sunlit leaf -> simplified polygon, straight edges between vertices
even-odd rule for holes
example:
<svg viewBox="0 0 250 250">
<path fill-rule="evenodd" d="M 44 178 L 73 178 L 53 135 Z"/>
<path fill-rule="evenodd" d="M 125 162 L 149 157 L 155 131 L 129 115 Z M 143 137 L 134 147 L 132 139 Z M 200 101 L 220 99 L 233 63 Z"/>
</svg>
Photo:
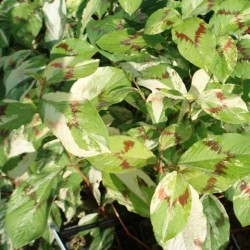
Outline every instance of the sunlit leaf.
<svg viewBox="0 0 250 250">
<path fill-rule="evenodd" d="M 184 229 L 172 239 L 167 242 L 167 243 L 163 245 L 163 249 L 170 250 L 188 250 L 192 249 L 196 250 L 200 250 L 204 243 L 206 237 L 207 231 L 207 221 L 205 216 L 203 212 L 203 209 L 201 201 L 199 200 L 199 196 L 197 192 L 190 186 L 191 204 L 190 216 L 189 217 L 186 225 Z"/>
<path fill-rule="evenodd" d="M 131 15 L 137 10 L 140 5 L 142 1 L 143 0 L 118 0 L 123 9 L 130 15 Z"/>
<path fill-rule="evenodd" d="M 41 110 L 44 122 L 51 130 L 56 137 L 60 140 L 66 149 L 68 151 L 74 155 L 81 157 L 94 156 L 102 153 L 109 152 L 108 145 L 108 138 L 107 129 L 98 113 L 88 100 L 81 101 L 77 100 L 72 94 L 56 92 L 44 95 L 42 108 Z"/>
<path fill-rule="evenodd" d="M 232 94 L 224 91 L 220 89 L 214 89 L 208 90 L 203 92 L 199 97 L 197 101 L 201 106 L 204 111 L 213 117 L 224 122 L 235 124 L 240 124 L 248 122 L 250 121 L 249 111 L 246 104 L 239 95 Z"/>
<path fill-rule="evenodd" d="M 122 173 L 131 171 L 137 168 L 141 168 L 147 165 L 155 162 L 155 158 L 154 154 L 150 151 L 140 142 L 128 136 L 119 135 L 121 136 L 109 136 L 110 153 L 101 154 L 97 156 L 88 158 L 88 159 L 93 166 L 98 169 L 110 173 Z"/>
<path fill-rule="evenodd" d="M 175 237 L 184 229 L 187 224 L 188 218 L 190 214 L 191 208 L 191 193 L 189 185 L 183 179 L 177 172 L 172 172 L 168 174 L 161 180 L 156 189 L 152 199 L 150 208 L 151 220 L 153 227 L 154 233 L 157 240 L 160 245 L 164 245 L 167 241 Z"/>
</svg>

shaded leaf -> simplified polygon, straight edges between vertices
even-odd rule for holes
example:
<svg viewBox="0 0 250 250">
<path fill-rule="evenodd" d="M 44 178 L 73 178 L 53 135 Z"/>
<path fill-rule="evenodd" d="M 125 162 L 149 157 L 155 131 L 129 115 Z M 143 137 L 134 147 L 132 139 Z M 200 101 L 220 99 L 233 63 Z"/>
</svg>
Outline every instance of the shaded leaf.
<svg viewBox="0 0 250 250">
<path fill-rule="evenodd" d="M 190 125 L 178 124 L 172 124 L 163 130 L 160 137 L 159 138 L 159 142 L 160 150 L 164 150 L 171 147 L 176 145 L 182 143 L 190 138 L 192 134 L 192 129 Z"/>
<path fill-rule="evenodd" d="M 212 89 L 203 92 L 196 101 L 201 105 L 201 107 L 204 111 L 213 117 L 224 122 L 235 124 L 241 124 L 250 121 L 249 111 L 245 102 L 241 99 L 239 95 L 232 94 L 228 92 L 224 91 L 220 89 Z"/>
<path fill-rule="evenodd" d="M 34 175 L 16 189 L 13 193 L 8 203 L 6 215 L 6 223 L 5 225 L 8 236 L 11 240 L 15 248 L 21 247 L 36 239 L 42 235 L 47 226 L 47 221 L 48 219 L 51 202 L 49 199 L 52 193 L 52 189 L 56 187 L 58 182 L 59 174 L 61 168 L 57 167 L 53 167 L 37 175 Z"/>
<path fill-rule="evenodd" d="M 167 241 L 175 237 L 180 232 L 184 229 L 187 223 L 191 208 L 191 193 L 189 185 L 185 181 L 182 177 L 175 172 L 171 172 L 166 175 L 160 182 L 157 187 L 151 201 L 150 211 L 151 217 L 151 223 L 152 223 L 155 236 L 159 244 L 163 246 Z"/>
<path fill-rule="evenodd" d="M 155 189 L 155 184 L 142 170 L 138 169 L 139 170 L 134 170 L 128 173 L 117 174 L 113 174 L 103 173 L 103 183 L 107 189 L 108 193 L 107 192 L 106 198 L 111 198 L 116 201 L 125 206 L 128 210 L 139 214 L 145 217 L 149 217 L 149 213 L 150 203 L 152 197 Z"/>
<path fill-rule="evenodd" d="M 4 129 L 5 130 L 10 131 L 18 128 L 22 125 L 24 125 L 30 122 L 31 122 L 32 118 L 36 112 L 36 108 L 31 104 L 26 103 L 10 102 L 5 101 L 5 102 L 0 103 L 0 130 Z"/>
<path fill-rule="evenodd" d="M 235 190 L 233 197 L 233 204 L 234 212 L 237 218 L 243 227 L 250 225 L 250 176 L 248 175 L 245 177 L 240 181 L 239 182 Z"/>
<path fill-rule="evenodd" d="M 214 196 L 210 195 L 210 196 L 206 195 L 201 198 L 202 201 L 204 214 L 206 215 L 207 221 L 207 234 L 205 242 L 202 248 L 203 250 L 218 249 L 225 249 L 229 241 L 230 225 L 228 216 L 224 207 L 218 199 Z"/>
<path fill-rule="evenodd" d="M 109 136 L 110 153 L 103 154 L 93 157 L 89 157 L 88 160 L 94 167 L 102 171 L 110 173 L 122 173 L 130 171 L 136 168 L 140 168 L 145 166 L 149 164 L 155 163 L 155 158 L 154 154 L 150 151 L 140 142 L 128 136 L 119 135 L 121 136 Z"/>
</svg>

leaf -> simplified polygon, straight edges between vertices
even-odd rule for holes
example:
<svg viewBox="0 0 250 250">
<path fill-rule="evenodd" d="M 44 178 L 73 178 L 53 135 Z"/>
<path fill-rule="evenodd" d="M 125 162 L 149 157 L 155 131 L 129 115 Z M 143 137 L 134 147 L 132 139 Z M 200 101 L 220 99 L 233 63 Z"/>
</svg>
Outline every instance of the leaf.
<svg viewBox="0 0 250 250">
<path fill-rule="evenodd" d="M 203 209 L 201 201 L 199 200 L 199 196 L 197 192 L 190 186 L 191 204 L 190 216 L 189 217 L 186 225 L 184 229 L 174 238 L 170 240 L 165 244 L 163 245 L 163 249 L 170 250 L 200 250 L 204 243 L 206 237 L 207 231 L 207 221 L 205 216 L 203 212 Z"/>
<path fill-rule="evenodd" d="M 78 98 L 82 100 L 84 99 L 93 100 L 92 103 L 96 103 L 101 108 L 120 102 L 125 98 L 128 92 L 132 90 L 130 82 L 123 71 L 123 70 L 113 67 L 99 67 L 95 73 L 87 77 L 79 79 L 74 83 L 70 91 L 73 94 Z"/>
<path fill-rule="evenodd" d="M 68 39 L 62 40 L 54 45 L 50 52 L 50 56 L 52 60 L 53 60 L 60 57 L 69 56 L 80 56 L 86 60 L 91 58 L 97 51 L 97 49 L 92 45 L 83 39 L 77 38 L 72 38 Z"/>
<path fill-rule="evenodd" d="M 113 174 L 103 173 L 103 185 L 107 188 L 107 192 L 106 198 L 111 198 L 116 201 L 120 204 L 126 206 L 127 209 L 140 215 L 145 217 L 149 217 L 150 213 L 149 211 L 150 207 L 150 202 L 153 195 L 155 188 L 155 184 L 142 170 L 138 169 L 127 173 L 117 174 Z"/>
<path fill-rule="evenodd" d="M 103 122 L 98 113 L 88 100 L 81 101 L 77 100 L 73 95 L 67 93 L 57 92 L 55 93 L 50 93 L 43 96 L 43 101 L 41 111 L 44 122 L 50 129 L 55 136 L 61 141 L 66 150 L 70 152 L 70 153 L 79 157 L 88 157 L 107 152 L 109 152 L 108 145 L 108 133 L 106 127 Z"/>
<path fill-rule="evenodd" d="M 201 169 L 189 168 L 189 167 L 180 171 L 179 173 L 181 173 L 183 177 L 189 184 L 193 186 L 198 193 L 203 194 L 209 194 L 220 193 L 227 190 L 229 187 L 235 183 L 235 178 L 231 178 L 230 176 L 225 176 L 218 174 L 212 172 L 204 171 Z"/>
<path fill-rule="evenodd" d="M 236 4 L 234 0 L 226 0 L 228 1 L 223 1 L 218 4 L 214 10 L 214 14 L 210 20 L 209 25 L 213 31 L 214 34 L 218 35 L 222 35 L 231 34 L 236 32 L 240 34 L 242 34 L 247 28 L 249 24 L 250 26 L 250 20 L 249 16 L 250 12 L 250 4 L 248 1 L 242 0 L 238 0 Z"/>
<path fill-rule="evenodd" d="M 99 64 L 99 60 L 97 59 L 87 60 L 86 61 L 84 57 L 78 56 L 68 56 L 64 57 L 58 58 L 50 62 L 47 66 L 43 74 L 43 76 L 45 79 L 47 83 L 51 84 L 63 81 L 75 80 L 79 78 L 85 77 L 94 73 L 97 69 Z"/>
<path fill-rule="evenodd" d="M 244 79 L 249 79 L 250 77 L 250 63 L 249 65 L 250 57 L 250 40 L 247 36 L 246 38 L 243 38 L 237 42 L 238 58 L 234 71 L 232 75 L 238 76 L 236 77 Z"/>
<path fill-rule="evenodd" d="M 219 36 L 217 40 L 216 52 L 213 59 L 213 67 L 212 71 L 214 74 L 219 80 L 220 81 L 224 83 L 231 74 L 233 71 L 237 62 L 237 49 L 234 40 L 229 36 Z"/>
<path fill-rule="evenodd" d="M 0 104 L 0 130 L 5 129 L 3 130 L 10 131 L 18 128 L 22 125 L 24 125 L 30 122 L 31 122 L 32 118 L 36 112 L 36 109 L 32 104 L 15 102 L 9 102 L 5 101 L 1 103 Z"/>
<path fill-rule="evenodd" d="M 134 30 L 130 29 L 124 29 L 122 30 L 117 30 L 102 36 L 96 43 L 102 49 L 107 51 L 111 53 L 121 53 L 128 52 L 139 51 L 143 48 L 146 47 L 146 42 L 141 34 L 135 32 Z"/>
<path fill-rule="evenodd" d="M 187 140 L 191 137 L 192 133 L 192 129 L 190 125 L 178 124 L 172 124 L 163 130 L 159 138 L 159 142 L 160 150 L 162 151 L 167 149 L 178 144 L 180 144 Z"/>
<path fill-rule="evenodd" d="M 177 172 L 171 172 L 164 177 L 160 182 L 157 187 L 151 201 L 150 211 L 151 217 L 151 222 L 153 226 L 153 230 L 156 238 L 159 244 L 163 246 L 167 241 L 175 237 L 180 232 L 184 229 L 187 223 L 191 208 L 191 193 L 189 185 L 183 179 Z"/>
<path fill-rule="evenodd" d="M 83 11 L 81 18 L 81 25 L 78 36 L 81 37 L 88 23 L 91 19 L 91 17 L 95 12 L 100 4 L 101 0 L 89 0 L 87 3 L 87 4 Z"/>
<path fill-rule="evenodd" d="M 41 172 L 40 174 L 31 176 L 28 181 L 24 182 L 19 186 L 15 190 L 12 195 L 8 203 L 7 207 L 6 218 L 5 217 L 6 223 L 5 225 L 8 236 L 11 240 L 15 248 L 19 248 L 40 237 L 43 233 L 47 226 L 47 221 L 51 204 L 50 197 L 52 193 L 52 189 L 56 187 L 58 182 L 59 174 L 62 168 L 58 167 L 53 167 L 45 171 Z"/>
<path fill-rule="evenodd" d="M 151 90 L 153 94 L 160 92 L 161 94 L 173 99 L 184 99 L 183 94 L 184 96 L 187 92 L 185 85 L 182 80 L 178 73 L 176 71 L 165 64 L 159 64 L 161 65 L 151 66 L 142 71 L 143 78 L 138 81 L 137 84 Z"/>
<path fill-rule="evenodd" d="M 178 24 L 181 20 L 179 12 L 174 9 L 168 8 L 170 7 L 166 7 L 162 9 L 159 9 L 150 16 L 147 21 L 146 24 L 144 32 L 147 34 L 151 34 L 151 35 L 160 33 L 166 30 L 167 29 L 169 29 Z"/>
<path fill-rule="evenodd" d="M 189 94 L 193 95 L 196 98 L 203 92 L 209 82 L 210 78 L 210 77 L 203 69 L 199 69 L 194 73 L 191 84 L 191 87 L 188 93 Z"/>
<path fill-rule="evenodd" d="M 29 88 L 33 86 L 33 84 L 31 84 L 30 79 L 33 75 L 38 74 L 40 74 L 44 68 L 46 63 L 46 61 L 44 57 L 38 56 L 39 57 L 34 57 L 28 60 L 23 61 L 20 65 L 18 65 L 13 69 L 10 72 L 6 78 L 4 82 L 5 87 L 6 91 L 6 97 L 7 95 L 9 99 L 13 99 L 15 98 L 10 98 L 12 93 L 17 89 L 17 90 L 22 88 L 22 84 L 26 81 L 28 82 L 26 89 L 22 92 L 26 93 L 28 89 L 29 92 Z M 10 56 L 10 60 L 15 58 L 16 57 L 12 58 Z"/>
<path fill-rule="evenodd" d="M 104 35 L 112 32 L 118 30 L 123 30 L 125 27 L 125 20 L 123 19 L 119 16 L 113 15 L 115 16 L 107 16 L 100 20 L 90 20 L 87 26 L 87 31 L 88 37 L 93 45 L 94 44 L 95 44 L 97 40 L 101 38 Z"/>
<path fill-rule="evenodd" d="M 89 157 L 88 160 L 94 167 L 102 171 L 110 173 L 123 173 L 134 170 L 134 169 L 143 167 L 149 164 L 155 163 L 155 158 L 154 154 L 150 151 L 140 142 L 128 136 L 121 135 L 119 136 L 109 136 L 110 153 L 106 153 L 93 157 Z"/>
<path fill-rule="evenodd" d="M 45 20 L 46 31 L 45 40 L 46 42 L 50 42 L 53 44 L 63 38 L 65 29 L 66 21 L 66 5 L 65 0 L 55 0 L 52 2 L 45 2 L 42 8 Z"/>
<path fill-rule="evenodd" d="M 11 9 L 9 14 L 11 23 L 11 27 L 10 30 L 16 41 L 27 46 L 32 47 L 32 44 L 42 28 L 43 22 L 41 13 L 38 8 L 37 3 L 33 2 L 35 3 L 22 2 L 22 3 L 18 5 Z"/>
<path fill-rule="evenodd" d="M 239 182 L 235 190 L 235 192 L 233 198 L 233 204 L 234 212 L 237 218 L 243 227 L 248 226 L 250 225 L 250 175 L 248 175 L 245 177 L 240 181 Z"/>
<path fill-rule="evenodd" d="M 187 19 L 172 29 L 172 37 L 173 41 L 177 44 L 180 54 L 190 62 L 196 66 L 203 69 L 207 71 L 211 66 L 215 51 L 216 43 L 216 39 L 214 35 L 210 31 L 207 24 L 202 20 L 196 17 Z"/>
<path fill-rule="evenodd" d="M 196 168 L 201 170 L 205 172 L 208 172 L 233 179 L 237 181 L 238 178 L 244 176 L 250 172 L 249 164 L 250 160 L 250 141 L 249 137 L 234 133 L 226 133 L 228 134 L 210 136 L 207 138 L 197 142 L 190 147 L 180 158 L 179 164 L 184 165 L 190 168 Z"/>
<path fill-rule="evenodd" d="M 201 105 L 201 107 L 204 111 L 213 117 L 224 122 L 235 124 L 240 124 L 248 122 L 250 121 L 249 111 L 245 102 L 241 99 L 239 95 L 232 94 L 224 91 L 220 89 L 212 89 L 203 92 L 196 101 Z"/>
<path fill-rule="evenodd" d="M 210 195 L 211 196 L 207 195 L 201 198 L 202 201 L 204 214 L 206 215 L 207 221 L 207 234 L 205 242 L 202 249 L 204 250 L 217 249 L 225 249 L 229 241 L 230 228 L 229 219 L 225 209 L 219 200 L 214 196 Z"/>
<path fill-rule="evenodd" d="M 118 0 L 123 9 L 130 15 L 132 15 L 139 7 L 142 1 L 143 0 Z"/>
<path fill-rule="evenodd" d="M 214 6 L 217 6 L 219 1 L 217 0 L 183 0 L 181 4 L 182 10 L 183 18 L 187 18 L 200 15 L 204 15 L 206 14 L 213 9 Z"/>
<path fill-rule="evenodd" d="M 108 250 L 112 246 L 114 238 L 114 228 L 109 228 L 105 229 L 99 229 L 99 231 L 97 235 L 96 234 L 92 241 L 90 247 L 89 245 L 89 250 Z"/>
</svg>

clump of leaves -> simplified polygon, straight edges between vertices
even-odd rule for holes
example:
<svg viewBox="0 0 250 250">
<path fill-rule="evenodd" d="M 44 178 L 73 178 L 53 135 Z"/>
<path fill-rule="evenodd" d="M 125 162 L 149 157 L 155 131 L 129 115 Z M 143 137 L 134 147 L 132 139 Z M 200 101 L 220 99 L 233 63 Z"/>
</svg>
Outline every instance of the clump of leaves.
<svg viewBox="0 0 250 250">
<path fill-rule="evenodd" d="M 164 249 L 224 249 L 229 241 L 229 218 L 219 198 L 225 196 L 232 201 L 235 215 L 243 227 L 250 225 L 250 130 L 249 121 L 250 37 L 248 33 L 250 22 L 250 2 L 243 0 L 189 0 L 175 1 L 125 0 L 111 1 L 91 0 L 87 1 L 43 0 L 26 1 L 4 0 L 0 4 L 0 99 L 0 189 L 0 230 L 3 249 L 19 248 L 34 242 L 42 247 L 51 243 L 53 239 L 49 236 L 47 222 L 52 221 L 59 228 L 72 224 L 85 225 L 118 214 L 113 205 L 115 201 L 133 212 L 150 219 L 157 242 Z M 83 233 L 92 236 L 91 249 L 110 249 L 114 238 L 114 230 L 97 228 Z"/>
</svg>

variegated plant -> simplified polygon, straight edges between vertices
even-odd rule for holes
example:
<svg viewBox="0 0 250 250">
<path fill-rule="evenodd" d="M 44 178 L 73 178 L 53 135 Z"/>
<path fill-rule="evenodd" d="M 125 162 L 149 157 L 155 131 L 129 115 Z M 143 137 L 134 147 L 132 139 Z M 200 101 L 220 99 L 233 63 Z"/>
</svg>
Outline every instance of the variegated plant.
<svg viewBox="0 0 250 250">
<path fill-rule="evenodd" d="M 5 250 L 20 248 L 28 244 L 44 249 L 53 249 L 57 247 L 48 233 L 47 221 L 52 221 L 59 228 L 68 224 L 86 225 L 115 215 L 111 210 L 115 201 L 128 210 L 150 220 L 157 244 L 166 250 L 214 250 L 225 249 L 229 242 L 230 228 L 229 218 L 221 200 L 224 196 L 232 202 L 235 215 L 243 227 L 250 225 L 250 86 L 250 2 L 246 0 L 156 0 L 68 0 L 36 0 L 32 1 L 2 0 L 0 4 L 0 208 L 0 248 Z M 91 234 L 92 240 L 89 249 L 110 250 L 114 239 L 114 230 L 98 228 L 81 234 Z M 88 186 L 90 199 L 96 203 L 86 202 L 82 195 Z"/>
</svg>

